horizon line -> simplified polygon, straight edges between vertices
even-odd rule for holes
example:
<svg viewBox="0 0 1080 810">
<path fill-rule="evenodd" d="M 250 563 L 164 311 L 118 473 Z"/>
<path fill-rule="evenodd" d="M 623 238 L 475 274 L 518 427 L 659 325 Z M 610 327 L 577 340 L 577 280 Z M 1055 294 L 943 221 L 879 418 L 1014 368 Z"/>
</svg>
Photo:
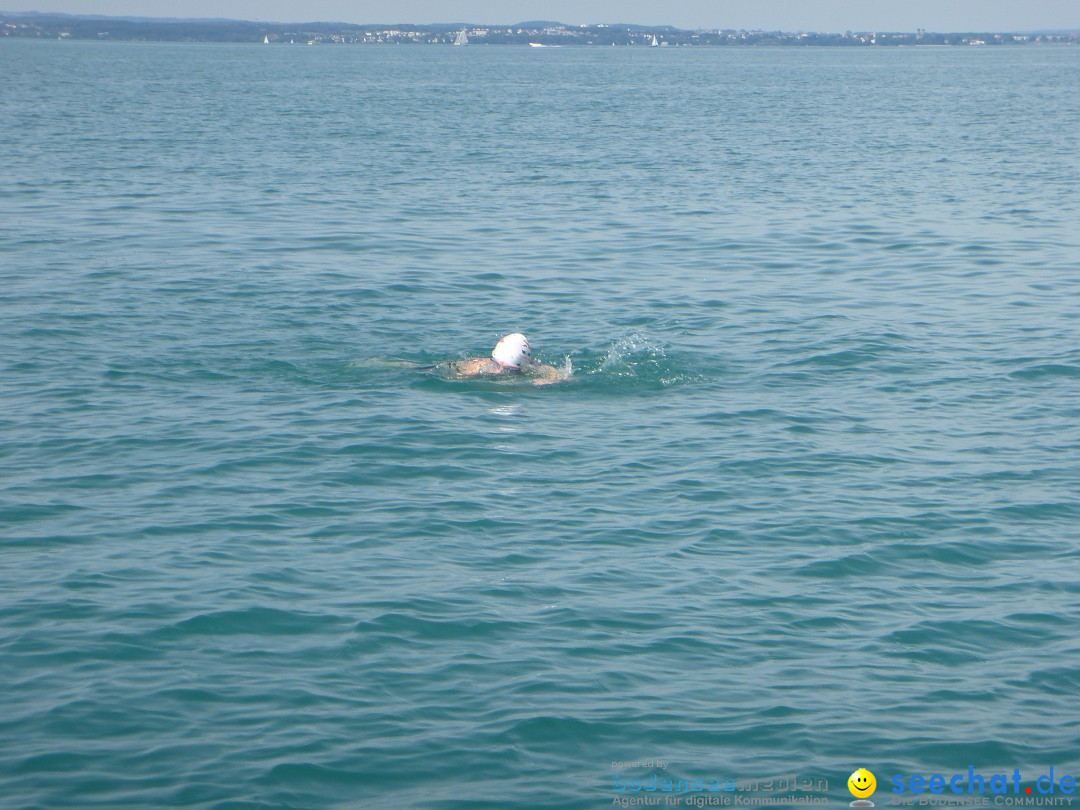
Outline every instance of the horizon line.
<svg viewBox="0 0 1080 810">
<path fill-rule="evenodd" d="M 94 20 L 111 20 L 162 23 L 243 23 L 255 25 L 285 26 L 292 25 L 336 25 L 361 27 L 374 26 L 404 26 L 452 28 L 514 28 L 538 23 L 572 29 L 606 27 L 611 28 L 627 27 L 646 29 L 668 29 L 687 32 L 700 31 L 736 31 L 774 33 L 842 33 L 838 30 L 785 29 L 781 28 L 712 28 L 698 27 L 684 28 L 668 23 L 637 23 L 619 22 L 567 23 L 555 20 L 525 20 L 512 23 L 482 23 L 463 21 L 431 22 L 351 22 L 336 20 L 279 21 L 224 17 L 170 17 L 41 11 L 7 11 L 0 9 L 0 16 L 23 17 L 55 17 Z M 1003 29 L 975 28 L 943 31 L 920 28 L 910 31 L 876 28 L 859 29 L 849 28 L 843 30 L 858 33 L 908 34 L 920 31 L 935 34 L 994 33 L 1080 33 L 1080 26 L 1056 28 Z"/>
</svg>

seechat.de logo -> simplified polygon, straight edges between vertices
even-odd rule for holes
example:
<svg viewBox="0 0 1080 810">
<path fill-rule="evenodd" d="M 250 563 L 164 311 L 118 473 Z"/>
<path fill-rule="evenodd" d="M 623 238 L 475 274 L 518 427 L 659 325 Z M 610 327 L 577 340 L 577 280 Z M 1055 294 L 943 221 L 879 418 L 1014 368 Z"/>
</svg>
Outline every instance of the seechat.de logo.
<svg viewBox="0 0 1080 810">
<path fill-rule="evenodd" d="M 1053 798 L 1062 794 L 1060 801 L 1067 803 L 1072 803 L 1072 795 L 1079 785 L 1077 777 L 1059 772 L 1055 779 L 1055 768 L 1051 766 L 1048 773 L 1040 774 L 1034 781 L 1034 795 L 1032 785 L 1024 785 L 1024 779 L 1018 767 L 1014 768 L 1012 774 L 1002 773 L 986 775 L 976 772 L 974 765 L 969 765 L 966 772 L 947 774 L 896 774 L 891 779 L 891 793 L 899 795 L 909 793 L 917 796 L 924 793 L 940 795 L 961 794 L 969 795 L 990 794 L 994 796 L 993 803 L 998 806 L 1018 804 L 1048 804 Z"/>
</svg>

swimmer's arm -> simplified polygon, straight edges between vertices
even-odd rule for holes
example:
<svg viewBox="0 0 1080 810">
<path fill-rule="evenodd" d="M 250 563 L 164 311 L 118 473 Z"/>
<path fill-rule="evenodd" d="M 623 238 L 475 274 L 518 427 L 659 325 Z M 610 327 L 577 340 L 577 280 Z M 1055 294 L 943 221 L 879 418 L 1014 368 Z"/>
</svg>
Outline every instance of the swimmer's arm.
<svg viewBox="0 0 1080 810">
<path fill-rule="evenodd" d="M 559 369 L 549 365 L 534 362 L 530 364 L 530 368 L 531 372 L 538 376 L 532 380 L 532 385 L 544 385 L 566 380 L 569 376 L 565 369 Z"/>
<path fill-rule="evenodd" d="M 458 361 L 452 361 L 449 365 L 449 369 L 452 374 L 460 376 L 472 376 L 480 374 L 484 372 L 488 363 L 490 362 L 489 358 L 471 358 Z"/>
</svg>

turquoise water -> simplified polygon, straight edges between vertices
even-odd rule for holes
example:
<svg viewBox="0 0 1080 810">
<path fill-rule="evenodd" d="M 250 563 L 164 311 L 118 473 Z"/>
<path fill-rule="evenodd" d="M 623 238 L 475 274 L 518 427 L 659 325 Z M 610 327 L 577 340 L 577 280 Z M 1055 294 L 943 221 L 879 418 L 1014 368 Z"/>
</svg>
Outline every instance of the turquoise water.
<svg viewBox="0 0 1080 810">
<path fill-rule="evenodd" d="M 1080 159 L 1080 49 L 571 49 L 231 46 L 0 42 L 0 224 L 0 804 L 6 807 L 395 808 L 611 807 L 614 778 L 814 778 L 832 807 L 845 806 L 847 775 L 862 765 L 877 773 L 881 806 L 892 774 L 1021 771 L 1026 778 L 1079 771 L 1080 467 Z M 487 353 L 501 333 L 522 330 L 546 362 L 573 361 L 574 379 L 556 386 L 450 380 L 414 366 Z M 611 767 L 644 757 L 668 767 Z"/>
</svg>

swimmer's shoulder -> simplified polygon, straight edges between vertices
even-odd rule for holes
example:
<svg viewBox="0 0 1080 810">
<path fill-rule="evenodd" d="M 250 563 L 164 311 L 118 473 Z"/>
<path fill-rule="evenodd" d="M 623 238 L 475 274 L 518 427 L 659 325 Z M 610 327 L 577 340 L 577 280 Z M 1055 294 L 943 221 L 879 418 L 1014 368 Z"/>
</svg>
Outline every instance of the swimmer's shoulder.
<svg viewBox="0 0 1080 810">
<path fill-rule="evenodd" d="M 480 374 L 488 372 L 488 367 L 490 363 L 490 358 L 470 358 L 462 360 L 454 361 L 450 362 L 449 367 L 451 373 L 458 375 L 468 376 Z"/>
</svg>

